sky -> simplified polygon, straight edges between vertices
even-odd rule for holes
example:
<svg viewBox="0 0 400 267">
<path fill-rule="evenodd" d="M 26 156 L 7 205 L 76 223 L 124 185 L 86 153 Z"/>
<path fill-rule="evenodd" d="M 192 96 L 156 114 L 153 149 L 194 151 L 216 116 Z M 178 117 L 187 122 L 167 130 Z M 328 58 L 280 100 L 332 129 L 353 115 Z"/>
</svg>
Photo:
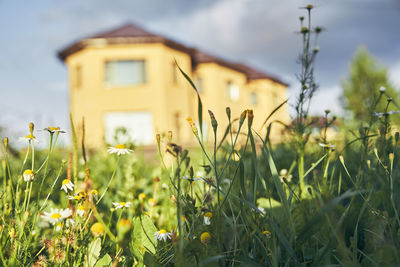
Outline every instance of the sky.
<svg viewBox="0 0 400 267">
<path fill-rule="evenodd" d="M 70 0 L 66 1 L 52 0 L 31 1 L 27 0 L 0 0 L 0 22 L 3 26 L 0 38 L 1 59 L 0 64 L 0 126 L 6 129 L 3 134 L 14 135 L 25 135 L 29 122 L 33 121 L 39 129 L 53 124 L 68 129 L 69 113 L 67 68 L 56 56 L 57 52 L 81 38 L 129 23 L 137 24 L 152 32 L 165 36 L 188 46 L 195 47 L 228 60 L 246 63 L 263 71 L 277 76 L 290 84 L 288 94 L 290 103 L 295 102 L 299 86 L 296 77 L 300 67 L 297 61 L 301 45 L 300 36 L 295 32 L 299 30 L 299 17 L 307 14 L 301 7 L 312 3 L 315 7 L 312 13 L 312 25 L 326 28 L 320 37 L 320 51 L 317 58 L 315 76 L 320 88 L 311 105 L 311 113 L 318 115 L 328 108 L 336 115 L 342 114 L 339 98 L 341 97 L 341 82 L 346 77 L 351 60 L 357 48 L 363 46 L 369 50 L 380 64 L 388 69 L 392 83 L 400 90 L 400 0 L 324 0 L 314 1 L 292 0 L 151 0 L 142 1 L 114 0 Z"/>
</svg>

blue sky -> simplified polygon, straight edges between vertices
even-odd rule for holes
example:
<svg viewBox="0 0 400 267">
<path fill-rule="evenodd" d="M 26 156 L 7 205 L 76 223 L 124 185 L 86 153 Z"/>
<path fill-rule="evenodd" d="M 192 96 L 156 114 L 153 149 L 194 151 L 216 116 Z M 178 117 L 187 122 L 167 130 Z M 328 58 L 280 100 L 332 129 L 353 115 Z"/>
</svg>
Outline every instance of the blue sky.
<svg viewBox="0 0 400 267">
<path fill-rule="evenodd" d="M 3 26 L 0 45 L 1 56 L 0 65 L 1 88 L 0 107 L 0 126 L 6 127 L 9 135 L 18 135 L 23 134 L 30 121 L 35 122 L 40 129 L 52 124 L 68 129 L 68 93 L 67 70 L 64 64 L 57 59 L 56 52 L 80 38 L 118 26 L 127 22 L 137 23 L 150 31 L 169 37 L 186 45 L 196 47 L 229 60 L 245 62 L 267 72 L 277 75 L 291 84 L 289 95 L 291 100 L 295 101 L 297 84 L 295 77 L 299 67 L 296 61 L 300 47 L 299 36 L 294 34 L 298 27 L 298 17 L 306 14 L 300 7 L 310 3 L 309 1 L 293 0 L 204 0 L 190 1 L 184 0 L 110 1 L 106 0 L 64 1 L 53 0 L 29 1 L 0 0 L 0 22 Z M 312 112 L 317 114 L 328 108 L 340 115 L 341 112 L 338 99 L 341 93 L 340 84 L 348 71 L 348 65 L 357 47 L 363 45 L 377 58 L 380 63 L 389 69 L 393 83 L 400 89 L 400 0 L 321 0 L 312 2 L 316 7 L 313 13 L 313 26 L 323 26 L 328 30 L 322 34 L 316 75 L 320 90 L 312 104 Z"/>
</svg>

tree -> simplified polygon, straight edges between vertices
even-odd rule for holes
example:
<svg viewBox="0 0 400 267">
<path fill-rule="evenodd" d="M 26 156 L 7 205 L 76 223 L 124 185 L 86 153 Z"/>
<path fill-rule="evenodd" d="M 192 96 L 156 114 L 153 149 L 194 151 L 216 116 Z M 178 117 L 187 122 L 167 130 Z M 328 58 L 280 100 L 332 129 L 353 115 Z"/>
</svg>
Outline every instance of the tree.
<svg viewBox="0 0 400 267">
<path fill-rule="evenodd" d="M 398 105 L 400 102 L 399 94 L 390 82 L 388 78 L 388 73 L 386 68 L 377 64 L 375 60 L 366 48 L 359 48 L 356 53 L 351 64 L 349 76 L 342 82 L 343 92 L 343 106 L 346 111 L 348 111 L 354 120 L 360 122 L 370 122 L 374 115 L 374 112 L 383 112 L 387 104 L 388 97 L 393 98 L 393 104 L 389 105 L 389 110 L 399 110 Z M 391 118 L 391 121 L 396 124 L 400 124 L 400 116 L 396 115 Z"/>
</svg>

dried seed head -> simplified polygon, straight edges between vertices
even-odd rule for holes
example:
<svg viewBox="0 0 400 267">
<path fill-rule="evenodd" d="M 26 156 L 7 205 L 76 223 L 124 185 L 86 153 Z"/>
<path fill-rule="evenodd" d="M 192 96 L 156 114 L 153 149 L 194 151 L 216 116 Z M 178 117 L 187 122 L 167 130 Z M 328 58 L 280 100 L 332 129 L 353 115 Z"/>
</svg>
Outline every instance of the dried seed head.
<svg viewBox="0 0 400 267">
<path fill-rule="evenodd" d="M 246 118 L 247 114 L 247 110 L 246 110 L 242 112 L 240 116 L 239 123 L 239 128 L 241 126 Z"/>
<path fill-rule="evenodd" d="M 248 109 L 247 111 L 248 117 L 248 127 L 251 128 L 253 122 L 254 116 L 253 111 L 252 109 Z"/>
<path fill-rule="evenodd" d="M 231 111 L 230 107 L 226 107 L 226 113 L 229 120 L 231 119 Z"/>
<path fill-rule="evenodd" d="M 5 148 L 7 149 L 9 140 L 8 141 L 8 137 L 5 137 L 3 140 Z"/>
</svg>

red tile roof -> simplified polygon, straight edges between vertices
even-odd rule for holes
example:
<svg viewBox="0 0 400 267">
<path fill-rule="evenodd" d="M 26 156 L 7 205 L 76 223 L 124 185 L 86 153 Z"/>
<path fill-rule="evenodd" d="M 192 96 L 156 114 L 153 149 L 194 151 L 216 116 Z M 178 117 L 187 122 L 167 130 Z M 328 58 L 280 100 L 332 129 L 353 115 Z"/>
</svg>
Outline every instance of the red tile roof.
<svg viewBox="0 0 400 267">
<path fill-rule="evenodd" d="M 263 79 L 268 79 L 281 84 L 288 86 L 288 84 L 275 77 L 241 63 L 233 63 L 212 55 L 206 53 L 197 49 L 188 47 L 160 35 L 154 34 L 142 28 L 132 24 L 125 24 L 123 26 L 93 35 L 82 39 L 68 46 L 64 49 L 58 52 L 58 57 L 63 61 L 70 55 L 79 51 L 99 39 L 104 40 L 108 44 L 133 43 L 162 43 L 169 47 L 188 53 L 192 59 L 194 67 L 202 63 L 215 63 L 225 67 L 230 68 L 243 73 L 246 75 L 248 80 Z"/>
</svg>

